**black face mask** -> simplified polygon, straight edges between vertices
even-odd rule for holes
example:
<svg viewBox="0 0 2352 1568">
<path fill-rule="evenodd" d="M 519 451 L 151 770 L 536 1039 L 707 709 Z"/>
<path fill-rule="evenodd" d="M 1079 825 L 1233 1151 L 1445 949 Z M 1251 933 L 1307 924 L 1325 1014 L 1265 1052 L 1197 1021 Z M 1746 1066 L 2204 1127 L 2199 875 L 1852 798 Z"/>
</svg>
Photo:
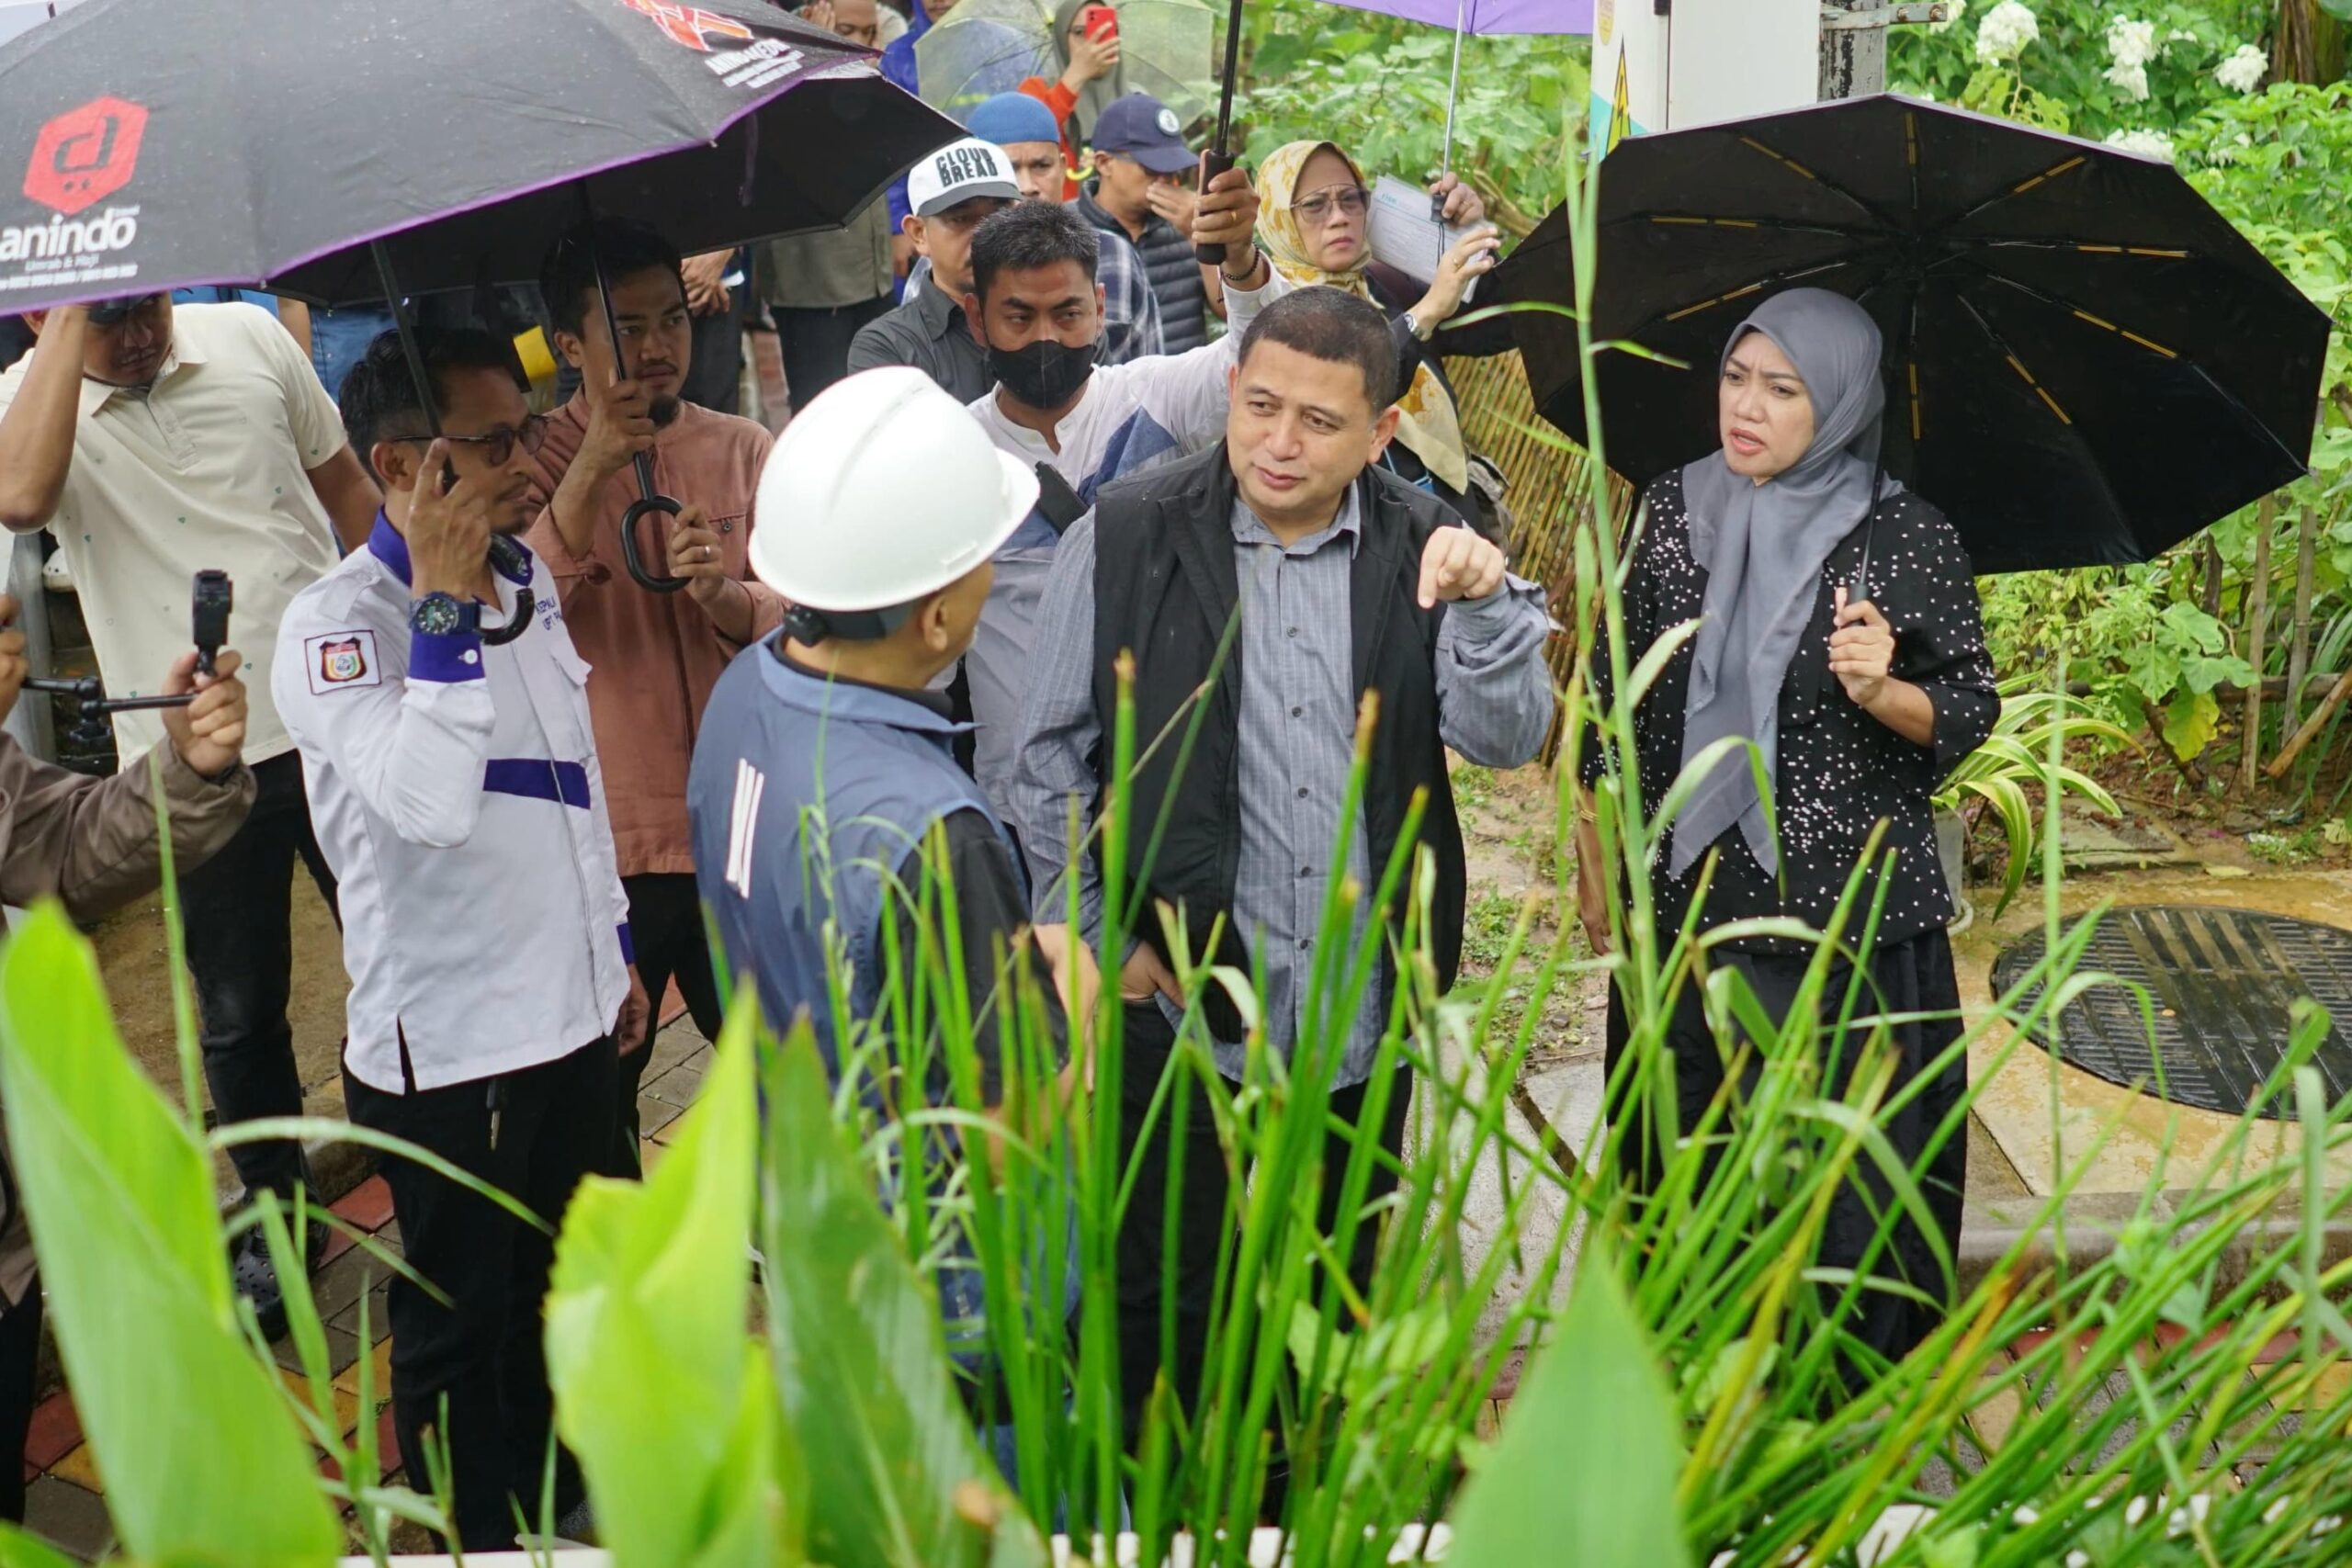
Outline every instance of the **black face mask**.
<svg viewBox="0 0 2352 1568">
<path fill-rule="evenodd" d="M 1097 341 L 1073 348 L 1052 339 L 1043 339 L 1012 351 L 990 347 L 988 355 L 991 371 L 1022 404 L 1043 410 L 1058 408 L 1077 394 L 1094 369 L 1101 346 Z"/>
</svg>

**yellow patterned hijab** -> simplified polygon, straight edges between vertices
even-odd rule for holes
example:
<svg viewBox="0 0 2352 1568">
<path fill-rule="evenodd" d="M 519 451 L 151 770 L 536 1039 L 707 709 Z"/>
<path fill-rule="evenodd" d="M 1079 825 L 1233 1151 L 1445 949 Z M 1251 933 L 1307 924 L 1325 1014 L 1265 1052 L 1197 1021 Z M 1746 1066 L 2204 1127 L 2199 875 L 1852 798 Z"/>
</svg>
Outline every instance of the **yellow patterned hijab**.
<svg viewBox="0 0 2352 1568">
<path fill-rule="evenodd" d="M 1330 142 L 1301 141 L 1285 144 L 1265 159 L 1256 177 L 1261 206 L 1256 232 L 1273 267 L 1294 284 L 1331 286 L 1374 303 L 1365 275 L 1369 254 L 1351 270 L 1332 273 L 1313 265 L 1292 208 L 1296 184 L 1307 162 L 1317 152 L 1329 149 L 1345 163 L 1360 185 L 1365 183 L 1360 169 L 1343 151 Z M 1451 395 L 1426 362 L 1416 362 L 1411 381 L 1398 400 L 1401 418 L 1396 438 L 1419 457 L 1430 472 L 1458 494 L 1468 489 L 1467 454 L 1457 411 Z"/>
</svg>

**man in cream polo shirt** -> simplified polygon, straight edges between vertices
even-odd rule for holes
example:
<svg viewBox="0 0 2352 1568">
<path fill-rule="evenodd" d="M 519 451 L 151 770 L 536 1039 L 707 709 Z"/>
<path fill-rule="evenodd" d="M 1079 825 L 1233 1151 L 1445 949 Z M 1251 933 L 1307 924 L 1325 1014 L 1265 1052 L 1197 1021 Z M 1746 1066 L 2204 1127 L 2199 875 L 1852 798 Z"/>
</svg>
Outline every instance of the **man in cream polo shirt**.
<svg viewBox="0 0 2352 1568">
<path fill-rule="evenodd" d="M 381 497 L 346 443 L 338 412 L 302 352 L 275 318 L 247 303 L 179 306 L 159 293 L 28 315 L 38 346 L 0 377 L 0 522 L 17 533 L 49 528 L 62 548 L 110 694 L 136 694 L 188 646 L 191 579 L 200 569 L 223 569 L 234 581 L 236 645 L 249 651 L 250 715 L 243 754 L 259 788 L 248 822 L 213 859 L 179 879 L 189 966 L 197 987 L 207 1080 L 221 1122 L 301 1113 L 301 1092 L 288 1020 L 291 879 L 299 858 L 333 906 L 334 886 L 310 825 L 300 762 L 271 699 L 271 667 L 278 624 L 294 595 L 337 564 L 337 539 L 365 541 Z M 302 1172 L 296 1145 L 243 1145 L 233 1155 L 245 1188 L 289 1193 Z M 235 1278 L 271 1331 L 285 1320 L 265 1249 L 241 1250 Z M 135 760 L 164 738 L 153 712 L 115 716 L 118 756 Z"/>
</svg>

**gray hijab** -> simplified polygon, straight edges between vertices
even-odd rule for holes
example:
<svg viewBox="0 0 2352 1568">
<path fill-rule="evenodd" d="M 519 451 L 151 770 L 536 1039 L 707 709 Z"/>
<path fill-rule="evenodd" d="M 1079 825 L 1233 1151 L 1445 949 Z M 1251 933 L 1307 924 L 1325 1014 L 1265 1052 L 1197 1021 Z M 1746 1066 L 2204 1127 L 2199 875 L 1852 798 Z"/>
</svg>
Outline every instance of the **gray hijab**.
<svg viewBox="0 0 2352 1568">
<path fill-rule="evenodd" d="M 1793 289 L 1766 300 L 1733 333 L 1721 365 L 1751 332 L 1768 337 L 1795 366 L 1813 403 L 1816 434 L 1800 462 L 1761 485 L 1733 472 L 1720 451 L 1682 469 L 1693 558 L 1708 573 L 1688 696 L 1681 760 L 1685 767 L 1707 746 L 1727 736 L 1753 739 L 1777 790 L 1779 694 L 1813 608 L 1827 557 L 1869 514 L 1879 452 L 1884 396 L 1881 374 L 1881 333 L 1866 310 L 1844 296 L 1819 289 Z M 1748 756 L 1739 751 L 1718 763 L 1674 823 L 1668 874 L 1681 876 L 1736 823 L 1760 868 L 1777 874 L 1779 860 Z M 1882 479 L 1881 496 L 1900 491 L 1899 483 Z"/>
</svg>

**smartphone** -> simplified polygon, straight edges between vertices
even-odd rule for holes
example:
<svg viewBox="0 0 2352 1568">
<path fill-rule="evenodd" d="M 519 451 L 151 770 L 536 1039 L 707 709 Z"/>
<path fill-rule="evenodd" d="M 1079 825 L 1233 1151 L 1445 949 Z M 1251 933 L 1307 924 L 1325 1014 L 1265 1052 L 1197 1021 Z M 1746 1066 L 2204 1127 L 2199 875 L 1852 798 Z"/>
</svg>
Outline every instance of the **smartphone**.
<svg viewBox="0 0 2352 1568">
<path fill-rule="evenodd" d="M 1077 18 L 1080 28 L 1088 39 L 1098 43 L 1110 41 L 1118 36 L 1117 16 L 1114 7 L 1107 5 L 1090 5 L 1080 10 Z"/>
</svg>

